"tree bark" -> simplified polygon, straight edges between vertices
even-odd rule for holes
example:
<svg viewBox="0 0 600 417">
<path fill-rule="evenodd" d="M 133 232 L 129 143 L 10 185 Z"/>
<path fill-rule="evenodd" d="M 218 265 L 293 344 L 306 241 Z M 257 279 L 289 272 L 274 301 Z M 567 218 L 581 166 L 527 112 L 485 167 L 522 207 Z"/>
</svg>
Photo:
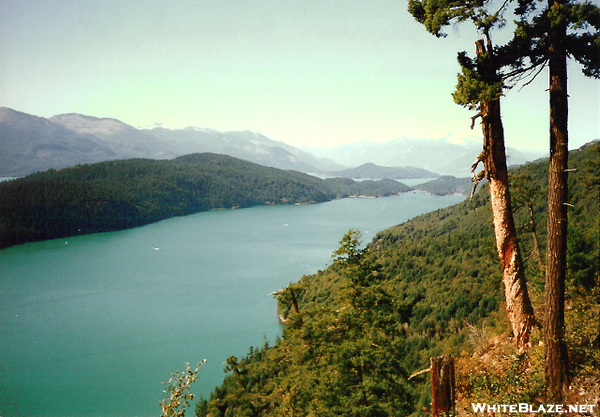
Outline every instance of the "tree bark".
<svg viewBox="0 0 600 417">
<path fill-rule="evenodd" d="M 303 326 L 303 322 L 302 318 L 299 313 L 299 309 L 297 300 L 293 288 L 290 286 L 286 288 L 290 291 L 290 295 L 292 307 L 293 312 L 296 313 L 297 317 L 296 322 L 299 329 Z"/>
<path fill-rule="evenodd" d="M 483 162 L 485 169 L 485 177 L 489 180 L 490 194 L 497 249 L 500 262 L 505 293 L 507 314 L 518 349 L 524 350 L 530 347 L 530 337 L 531 331 L 536 322 L 528 293 L 521 253 L 519 248 L 510 197 L 503 128 L 499 100 L 481 100 L 482 128 L 484 140 Z M 480 57 L 485 51 L 485 47 L 480 39 L 477 43 L 477 53 Z"/>
<path fill-rule="evenodd" d="M 289 287 L 288 287 L 290 291 L 290 295 L 292 306 L 292 310 L 297 314 L 299 314 L 299 309 L 298 304 L 293 288 Z"/>
<path fill-rule="evenodd" d="M 566 52 L 563 42 L 566 38 L 566 26 L 557 24 L 551 27 L 549 32 L 550 108 L 550 149 L 548 203 L 548 228 L 545 291 L 545 320 L 544 327 L 545 363 L 545 376 L 548 392 L 548 399 L 555 402 L 561 402 L 568 380 L 568 360 L 564 335 L 564 302 L 567 238 L 568 158 L 568 105 Z M 562 1 L 549 0 L 549 10 L 559 6 Z"/>
<path fill-rule="evenodd" d="M 435 417 L 442 415 L 448 416 L 455 408 L 455 378 L 454 359 L 450 356 L 440 356 L 430 358 L 430 369 L 432 393 L 432 416 Z"/>
<path fill-rule="evenodd" d="M 540 272 L 544 275 L 545 268 L 541 254 L 541 251 L 536 229 L 536 226 L 533 209 L 533 205 L 530 203 L 527 205 L 530 217 L 530 230 L 534 246 L 534 255 L 537 261 Z"/>
</svg>

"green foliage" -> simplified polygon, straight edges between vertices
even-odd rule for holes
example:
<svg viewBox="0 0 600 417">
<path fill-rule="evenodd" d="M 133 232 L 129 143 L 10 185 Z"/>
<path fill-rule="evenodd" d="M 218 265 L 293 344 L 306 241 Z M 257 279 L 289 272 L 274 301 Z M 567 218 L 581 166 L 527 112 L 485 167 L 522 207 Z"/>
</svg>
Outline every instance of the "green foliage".
<svg viewBox="0 0 600 417">
<path fill-rule="evenodd" d="M 506 3 L 497 10 L 491 1 L 469 0 L 410 0 L 408 10 L 418 22 L 422 23 L 429 32 L 438 36 L 445 36 L 442 29 L 450 24 L 471 21 L 479 32 L 483 34 L 488 42 L 487 46 L 483 49 L 483 40 L 480 41 L 482 50 L 475 59 L 471 59 L 466 52 L 460 52 L 457 57 L 462 71 L 457 76 L 458 81 L 456 88 L 452 95 L 455 103 L 472 110 L 477 109 L 482 101 L 499 100 L 505 87 L 502 75 L 499 70 L 503 65 L 495 50 L 491 46 L 491 28 L 502 28 L 505 24 L 504 14 Z"/>
<path fill-rule="evenodd" d="M 164 397 L 160 404 L 162 412 L 160 416 L 167 417 L 183 417 L 185 414 L 185 409 L 194 398 L 194 394 L 190 393 L 190 386 L 197 380 L 200 367 L 207 361 L 203 360 L 197 365 L 196 369 L 192 371 L 187 362 L 183 372 L 178 371 L 171 376 L 167 383 L 163 382 L 166 386 L 163 391 Z"/>
<path fill-rule="evenodd" d="M 34 241 L 91 233 L 119 230 L 139 226 L 171 217 L 185 215 L 216 208 L 241 208 L 268 204 L 304 204 L 327 201 L 352 195 L 378 196 L 396 194 L 408 189 L 397 181 L 385 180 L 360 183 L 349 180 L 342 185 L 335 181 L 327 181 L 298 172 L 269 168 L 223 155 L 207 154 L 191 154 L 171 160 L 161 161 L 142 159 L 103 162 L 34 174 L 26 177 L 0 183 L 0 247 Z"/>
<path fill-rule="evenodd" d="M 512 58 L 505 61 L 504 65 L 511 69 L 506 77 L 519 81 L 523 75 L 545 64 L 550 58 L 548 47 L 549 34 L 554 28 L 563 27 L 565 36 L 560 41 L 561 47 L 565 48 L 566 56 L 573 58 L 581 64 L 584 75 L 594 78 L 600 78 L 600 8 L 586 0 L 580 2 L 576 1 L 553 2 L 547 1 L 540 2 L 536 0 L 521 0 L 515 8 L 516 26 L 513 37 L 506 45 L 499 49 L 499 55 Z"/>
<path fill-rule="evenodd" d="M 497 100 L 502 96 L 503 84 L 501 80 L 491 83 L 485 76 L 473 69 L 463 65 L 461 69 L 461 73 L 457 75 L 457 83 L 456 88 L 452 95 L 455 103 L 472 110 L 476 109 L 483 100 Z M 459 57 L 459 62 L 463 61 Z"/>
<path fill-rule="evenodd" d="M 460 194 L 466 196 L 470 195 L 472 188 L 472 183 L 471 179 L 467 177 L 459 178 L 452 176 L 442 176 L 437 179 L 413 186 L 413 189 L 417 190 L 421 190 L 433 195 L 438 195 L 440 196 L 454 194 Z"/>
<path fill-rule="evenodd" d="M 262 415 L 338 416 L 343 415 L 365 416 L 427 415 L 431 400 L 428 378 L 417 377 L 407 382 L 407 375 L 428 367 L 430 357 L 449 353 L 459 358 L 460 386 L 462 398 L 490 399 L 492 403 L 533 401 L 544 391 L 542 348 L 537 346 L 526 356 L 519 355 L 508 341 L 502 345 L 507 351 L 498 351 L 498 358 L 504 358 L 500 365 L 477 363 L 471 357 L 472 350 L 487 351 L 495 343 L 489 339 L 509 331 L 502 305 L 503 290 L 495 245 L 488 191 L 486 186 L 472 200 L 419 216 L 409 221 L 381 232 L 365 248 L 361 248 L 359 231 L 351 230 L 341 239 L 330 266 L 291 285 L 299 306 L 299 313 L 288 311 L 284 335 L 272 346 L 251 349 L 247 356 L 228 365 L 223 385 L 216 388 L 209 400 L 202 400 L 197 407 L 197 416 Z M 585 170 L 600 143 L 570 153 L 571 168 L 580 170 L 570 174 L 571 214 L 570 263 L 567 286 L 567 326 L 571 363 L 578 372 L 591 372 L 599 366 L 600 329 L 598 325 L 598 264 L 587 260 L 575 262 L 582 254 L 597 253 L 598 243 L 591 240 L 598 232 L 598 193 L 590 192 L 591 174 Z M 539 238 L 543 245 L 546 236 L 547 160 L 515 169 L 513 178 L 528 178 L 526 186 L 536 191 L 529 196 L 538 225 Z M 537 298 L 543 289 L 537 265 L 529 261 L 526 266 L 529 284 Z M 523 230 L 518 237 L 526 253 L 532 250 L 531 234 Z M 284 290 L 277 295 L 282 310 L 290 310 L 290 294 Z M 520 209 L 515 215 L 516 224 L 527 224 L 530 214 Z"/>
<path fill-rule="evenodd" d="M 522 207 L 526 207 L 533 206 L 533 202 L 535 201 L 538 190 L 534 185 L 535 183 L 530 175 L 524 174 L 526 175 L 511 175 L 509 178 L 510 182 L 511 198 L 512 207 L 515 211 Z"/>
<path fill-rule="evenodd" d="M 590 291 L 598 285 L 598 274 L 600 258 L 600 219 L 598 214 L 600 199 L 600 187 L 598 181 L 598 157 L 600 150 L 600 142 L 595 143 L 571 154 L 570 161 L 570 166 L 578 166 L 577 172 L 569 176 L 569 201 L 572 206 L 569 215 L 569 224 L 567 254 L 567 288 Z"/>
<path fill-rule="evenodd" d="M 392 416 L 400 414 L 409 414 L 412 410 L 410 390 L 406 383 L 406 374 L 402 361 L 405 344 L 402 327 L 397 325 L 405 319 L 410 307 L 393 297 L 385 288 L 359 248 L 359 232 L 351 231 L 340 241 L 341 247 L 334 253 L 336 270 L 344 276 L 344 290 L 337 294 L 335 306 L 306 306 L 300 310 L 301 321 L 289 320 L 282 339 L 271 348 L 252 349 L 248 357 L 242 359 L 230 358 L 225 371 L 229 373 L 222 387 L 215 390 L 210 399 L 198 408 L 197 416 L 260 415 L 275 415 L 366 416 Z"/>
<path fill-rule="evenodd" d="M 374 197 L 382 197 L 394 195 L 405 192 L 410 191 L 411 188 L 399 182 L 390 179 L 355 181 L 350 178 L 327 178 L 323 180 L 324 184 L 335 193 L 336 198 L 357 197 L 361 196 Z"/>
<path fill-rule="evenodd" d="M 569 287 L 570 293 L 569 308 L 565 316 L 565 322 L 566 326 L 565 337 L 569 351 L 569 358 L 573 373 L 585 375 L 597 371 L 600 367 L 600 316 L 600 281 L 597 272 L 594 286 L 588 290 L 581 291 L 581 288 Z M 577 289 L 577 295 L 574 297 L 573 290 Z"/>
<path fill-rule="evenodd" d="M 424 25 L 427 31 L 438 37 L 445 37 L 446 35 L 443 31 L 444 27 L 449 25 L 454 22 L 458 23 L 468 21 L 472 21 L 478 29 L 487 31 L 494 25 L 498 25 L 502 26 L 505 22 L 500 12 L 501 10 L 494 13 L 488 12 L 485 7 L 486 1 L 476 0 L 409 0 L 408 5 L 408 11 L 418 22 Z"/>
<path fill-rule="evenodd" d="M 362 242 L 360 241 L 361 233 L 357 230 L 351 229 L 348 233 L 347 232 L 339 242 L 340 246 L 332 255 L 334 262 L 341 263 L 345 263 L 349 265 L 359 264 L 363 250 L 359 249 Z"/>
<path fill-rule="evenodd" d="M 457 104 L 474 110 L 482 100 L 496 100 L 500 98 L 504 89 L 510 88 L 530 76 L 535 77 L 550 57 L 548 46 L 549 33 L 556 27 L 565 27 L 567 35 L 559 42 L 565 49 L 566 55 L 575 59 L 582 65 L 583 73 L 589 77 L 600 78 L 600 8 L 587 1 L 579 2 L 574 1 L 554 2 L 553 7 L 549 7 L 550 2 L 534 0 L 522 0 L 510 11 L 509 6 L 510 2 L 504 2 L 499 8 L 496 2 L 487 0 L 409 0 L 408 10 L 418 22 L 424 25 L 427 31 L 439 37 L 446 36 L 443 30 L 446 26 L 470 20 L 489 43 L 486 52 L 474 59 L 469 58 L 466 52 L 459 52 L 458 59 L 461 69 L 453 98 Z M 491 49 L 491 29 L 496 28 L 504 28 L 506 20 L 503 15 L 512 11 L 517 18 L 513 39 L 504 45 Z"/>
</svg>

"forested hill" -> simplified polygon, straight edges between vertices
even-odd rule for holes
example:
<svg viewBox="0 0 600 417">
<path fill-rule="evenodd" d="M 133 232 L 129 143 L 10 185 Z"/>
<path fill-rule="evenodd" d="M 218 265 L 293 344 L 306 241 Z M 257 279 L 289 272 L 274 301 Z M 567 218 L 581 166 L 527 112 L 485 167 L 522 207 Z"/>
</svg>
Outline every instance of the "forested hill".
<svg viewBox="0 0 600 417">
<path fill-rule="evenodd" d="M 394 195 L 411 189 L 407 186 L 392 180 L 356 182 L 344 179 L 320 179 L 303 173 L 266 167 L 227 156 L 206 153 L 187 155 L 171 160 L 132 159 L 89 164 L 57 170 L 51 170 L 0 183 L 0 247 L 29 242 L 75 235 L 118 230 L 139 226 L 174 216 L 184 215 L 217 208 L 241 208 L 267 204 L 299 204 L 321 202 L 355 195 L 376 196 Z"/>
<path fill-rule="evenodd" d="M 329 176 L 335 176 L 358 179 L 360 178 L 379 179 L 387 178 L 391 179 L 434 178 L 439 177 L 439 174 L 423 169 L 410 166 L 402 167 L 391 167 L 381 166 L 371 163 L 366 163 L 354 168 L 347 169 L 339 171 L 331 171 L 321 174 Z"/>
<path fill-rule="evenodd" d="M 307 415 L 332 416 L 431 416 L 429 373 L 408 380 L 411 374 L 429 367 L 431 357 L 451 353 L 456 359 L 456 379 L 458 396 L 470 413 L 470 403 L 510 404 L 518 402 L 545 403 L 543 348 L 534 334 L 531 352 L 518 353 L 508 338 L 508 325 L 503 306 L 504 294 L 495 243 L 488 189 L 486 185 L 471 200 L 426 214 L 379 233 L 364 251 L 358 244 L 359 232 L 351 231 L 342 238 L 331 265 L 325 270 L 306 276 L 276 294 L 286 326 L 282 337 L 273 344 L 251 349 L 244 358 L 229 357 L 225 370 L 228 374 L 222 386 L 216 388 L 209 400 L 201 399 L 196 406 L 197 417 L 242 415 L 249 416 Z M 574 397 L 566 399 L 567 403 L 596 400 L 586 398 L 585 380 L 600 381 L 600 339 L 598 293 L 598 249 L 599 241 L 598 202 L 598 160 L 600 144 L 596 143 L 570 153 L 569 194 L 569 230 L 566 308 L 566 331 Z M 539 321 L 543 310 L 543 273 L 535 258 L 528 204 L 532 206 L 543 258 L 546 238 L 547 181 L 548 161 L 526 165 L 511 172 L 511 193 L 532 303 Z"/>
</svg>

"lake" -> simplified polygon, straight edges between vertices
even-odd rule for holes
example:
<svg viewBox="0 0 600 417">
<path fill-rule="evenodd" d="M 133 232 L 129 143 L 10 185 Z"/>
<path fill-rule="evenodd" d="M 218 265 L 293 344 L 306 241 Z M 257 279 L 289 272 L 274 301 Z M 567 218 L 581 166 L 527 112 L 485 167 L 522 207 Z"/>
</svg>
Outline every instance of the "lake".
<svg viewBox="0 0 600 417">
<path fill-rule="evenodd" d="M 365 245 L 379 231 L 420 214 L 460 202 L 463 196 L 436 197 L 420 192 L 409 192 L 396 197 L 370 199 L 347 199 L 312 205 L 258 207 L 239 210 L 217 210 L 171 219 L 134 229 L 33 243 L 0 250 L 0 416 L 119 416 L 126 417 L 159 415 L 163 384 L 173 372 L 207 359 L 192 392 L 208 397 L 213 388 L 222 382 L 224 362 L 229 355 L 244 356 L 251 346 L 263 346 L 265 338 L 271 344 L 282 331 L 277 319 L 276 302 L 269 294 L 327 266 L 342 236 L 351 228 L 361 230 Z M 194 415 L 192 404 L 187 415 Z"/>
</svg>

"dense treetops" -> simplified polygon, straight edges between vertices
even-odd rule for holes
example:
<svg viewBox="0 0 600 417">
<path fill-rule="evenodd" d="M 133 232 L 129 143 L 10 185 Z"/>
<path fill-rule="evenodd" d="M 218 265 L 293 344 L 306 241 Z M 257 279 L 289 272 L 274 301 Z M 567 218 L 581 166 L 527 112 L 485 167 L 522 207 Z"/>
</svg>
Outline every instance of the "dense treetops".
<svg viewBox="0 0 600 417">
<path fill-rule="evenodd" d="M 225 382 L 207 399 L 201 399 L 196 408 L 196 416 L 262 415 L 374 416 L 427 415 L 431 400 L 427 375 L 408 380 L 408 376 L 429 366 L 429 358 L 440 354 L 469 355 L 485 342 L 485 336 L 507 332 L 508 324 L 501 304 L 503 299 L 500 267 L 497 260 L 488 190 L 485 186 L 472 200 L 426 214 L 381 232 L 363 250 L 359 243 L 360 233 L 352 230 L 343 237 L 328 269 L 304 277 L 277 294 L 281 313 L 286 325 L 283 336 L 273 344 L 251 349 L 246 357 L 228 359 Z M 569 176 L 571 195 L 568 286 L 568 302 L 576 306 L 569 313 L 570 348 L 574 372 L 600 366 L 598 323 L 579 322 L 576 318 L 599 313 L 596 298 L 598 288 L 598 155 L 600 144 L 596 143 L 571 153 L 570 162 L 573 173 Z M 519 367 L 530 368 L 536 362 L 522 355 L 513 357 L 511 382 L 503 379 L 509 376 L 487 374 L 480 378 L 474 368 L 460 371 L 463 385 L 459 387 L 464 396 L 484 390 L 487 400 L 501 403 L 508 398 L 543 398 L 543 378 L 531 378 L 532 383 L 514 379 Z M 531 201 L 543 252 L 546 234 L 547 162 L 537 162 L 511 172 L 515 201 Z M 541 309 L 544 276 L 533 258 L 527 258 L 526 268 L 535 309 Z M 533 253 L 529 213 L 518 204 L 515 216 L 525 257 Z M 532 368 L 527 371 L 529 376 L 537 371 Z M 498 380 L 496 388 L 488 383 Z"/>
<path fill-rule="evenodd" d="M 134 159 L 104 162 L 42 172 L 14 180 L 0 183 L 0 247 L 28 242 L 82 234 L 119 230 L 139 226 L 167 218 L 220 208 L 241 208 L 267 204 L 302 204 L 328 201 L 337 198 L 362 195 L 375 197 L 394 195 L 411 189 L 403 184 L 390 180 L 356 182 L 345 179 L 320 179 L 303 173 L 269 168 L 223 155 L 205 153 L 187 155 L 171 160 Z"/>
</svg>

